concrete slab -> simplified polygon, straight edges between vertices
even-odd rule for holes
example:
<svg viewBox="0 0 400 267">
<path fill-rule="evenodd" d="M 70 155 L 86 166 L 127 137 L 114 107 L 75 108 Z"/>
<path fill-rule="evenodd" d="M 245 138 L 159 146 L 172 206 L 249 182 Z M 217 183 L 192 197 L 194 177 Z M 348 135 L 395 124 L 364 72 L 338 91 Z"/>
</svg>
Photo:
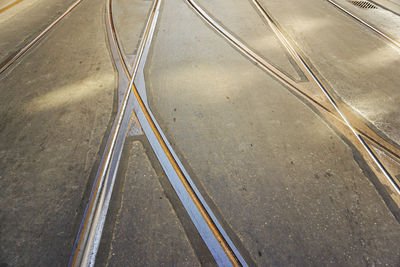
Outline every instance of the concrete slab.
<svg viewBox="0 0 400 267">
<path fill-rule="evenodd" d="M 221 221 L 237 243 L 241 243 L 257 265 L 345 265 L 349 266 L 382 264 L 395 265 L 400 261 L 400 226 L 370 181 L 375 179 L 356 152 L 306 105 L 275 80 L 255 66 L 207 27 L 183 1 L 170 0 L 164 4 L 146 73 L 149 104 L 164 132 L 195 181 L 218 214 Z"/>
<path fill-rule="evenodd" d="M 376 4 L 381 6 L 382 7 L 387 9 L 398 15 L 400 15 L 400 1 L 396 0 L 374 0 L 370 2 L 372 2 Z"/>
<path fill-rule="evenodd" d="M 224 0 L 220 1 L 202 0 L 197 2 L 206 9 L 212 17 L 221 23 L 227 29 L 246 45 L 259 55 L 293 79 L 297 81 L 305 80 L 306 78 L 302 73 L 285 49 L 272 30 L 256 11 L 249 1 L 245 0 Z"/>
<path fill-rule="evenodd" d="M 119 39 L 122 44 L 124 50 L 127 55 L 132 55 L 136 54 L 137 47 L 141 37 L 147 18 L 152 2 L 151 0 L 136 0 L 132 1 L 128 0 L 112 0 L 113 15 L 115 26 Z"/>
<path fill-rule="evenodd" d="M 108 135 L 108 128 L 112 118 L 116 78 L 105 41 L 104 16 L 104 0 L 86 0 L 79 6 L 37 47 L 24 56 L 20 64 L 0 81 L 0 186 L 3 192 L 0 196 L 1 223 L 0 244 L 0 265 L 21 266 L 58 266 L 67 264 L 85 205 L 86 191 L 97 169 L 96 162 L 102 154 L 101 144 Z"/>
<path fill-rule="evenodd" d="M 400 65 L 400 51 L 382 39 L 373 32 L 336 8 L 326 1 L 311 0 L 285 1 L 262 1 L 263 5 L 275 18 L 297 44 L 314 67 L 339 97 L 384 136 L 398 145 L 400 144 L 400 112 L 399 108 L 400 102 L 400 93 L 398 86 L 400 79 L 398 72 Z"/>
<path fill-rule="evenodd" d="M 125 175 L 120 178 L 124 179 L 121 191 L 121 198 L 117 215 L 115 221 L 109 253 L 106 265 L 111 266 L 198 266 L 200 265 L 181 224 L 159 181 L 158 175 L 153 168 L 151 163 L 142 144 L 138 141 L 134 141 L 130 150 L 127 168 Z"/>
<path fill-rule="evenodd" d="M 336 0 L 335 2 L 358 17 L 362 19 L 371 25 L 388 35 L 396 41 L 400 43 L 400 16 L 381 7 L 376 4 L 376 9 L 371 9 L 361 8 L 355 5 L 348 1 L 342 0 Z"/>
<path fill-rule="evenodd" d="M 0 64 L 9 57 L 27 44 L 70 7 L 76 0 L 32 0 L 28 1 L 24 0 L 17 3 L 1 12 L 0 13 Z"/>
</svg>

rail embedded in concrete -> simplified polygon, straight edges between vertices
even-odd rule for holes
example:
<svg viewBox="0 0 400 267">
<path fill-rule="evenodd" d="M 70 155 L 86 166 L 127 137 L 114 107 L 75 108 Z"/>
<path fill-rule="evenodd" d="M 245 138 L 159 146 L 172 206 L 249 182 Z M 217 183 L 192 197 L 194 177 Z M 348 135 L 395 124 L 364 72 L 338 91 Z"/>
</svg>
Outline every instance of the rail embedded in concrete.
<svg viewBox="0 0 400 267">
<path fill-rule="evenodd" d="M 217 263 L 221 266 L 247 266 L 245 261 L 203 198 L 188 174 L 163 133 L 147 104 L 143 99 L 143 97 L 134 84 L 135 76 L 132 79 L 132 89 L 135 93 L 136 99 L 135 112 L 142 127 L 156 155 L 168 178 L 195 226 Z M 150 43 L 146 43 L 145 56 L 142 57 L 143 63 L 146 59 Z M 141 64 L 137 64 L 134 69 L 134 76 L 138 68 Z"/>
<path fill-rule="evenodd" d="M 400 2 L 397 2 L 389 0 L 371 0 L 369 1 L 380 7 L 399 16 L 400 16 Z"/>
<path fill-rule="evenodd" d="M 400 49 L 400 43 L 387 34 L 378 29 L 377 27 L 373 26 L 361 18 L 345 8 L 339 4 L 335 1 L 331 0 L 325 0 L 327 1 L 343 12 L 362 24 L 373 31 L 384 39 L 389 42 L 393 45 Z"/>
<path fill-rule="evenodd" d="M 298 93 L 314 105 L 322 110 L 327 112 L 336 119 L 345 124 L 341 117 L 332 111 L 329 107 L 307 92 L 307 89 L 301 84 L 296 83 L 293 79 L 289 77 L 264 59 L 235 37 L 228 31 L 214 20 L 208 13 L 195 2 L 191 0 L 187 1 L 194 11 L 209 25 L 218 33 L 227 40 L 235 47 L 251 60 L 264 70 L 271 74 L 286 86 L 292 90 Z M 400 162 L 400 150 L 377 135 L 371 135 L 369 128 L 363 121 L 360 120 L 356 122 L 362 126 L 362 127 L 356 129 L 360 134 L 366 138 L 376 146 L 388 153 L 390 157 Z M 292 48 L 286 46 L 290 54 L 294 57 L 295 53 Z M 282 44 L 285 44 L 284 40 Z"/>
<path fill-rule="evenodd" d="M 390 184 L 395 192 L 400 196 L 400 188 L 396 181 L 396 179 L 387 171 L 385 167 L 371 149 L 364 139 L 356 130 L 351 124 L 345 115 L 338 106 L 338 102 L 324 85 L 305 60 L 297 48 L 284 34 L 276 22 L 266 10 L 261 5 L 258 0 L 251 0 L 256 4 L 257 8 L 267 21 L 270 26 L 289 52 L 300 66 L 304 70 L 308 73 L 316 87 L 320 89 L 335 109 L 347 126 L 357 139 L 370 157 L 377 166 L 382 173 Z"/>
<path fill-rule="evenodd" d="M 111 196 L 121 151 L 124 140 L 118 142 L 119 133 L 128 102 L 132 100 L 134 110 L 147 138 L 178 196 L 211 253 L 220 266 L 247 266 L 245 261 L 208 206 L 176 155 L 156 121 L 150 110 L 136 87 L 134 82 L 141 60 L 146 58 L 158 16 L 161 0 L 154 1 L 153 5 L 133 67 L 132 75 L 129 73 L 126 60 L 119 43 L 112 19 L 111 4 L 109 0 L 108 5 L 108 30 L 113 57 L 116 62 L 118 71 L 123 70 L 130 82 L 112 132 L 95 181 L 73 251 L 70 261 L 70 265 L 94 266 L 94 264 Z M 134 97 L 130 98 L 132 92 L 134 93 Z"/>
<path fill-rule="evenodd" d="M 52 23 L 47 27 L 36 37 L 30 42 L 13 55 L 8 59 L 0 64 L 0 74 L 4 72 L 6 70 L 18 59 L 22 56 L 39 41 L 66 16 L 77 6 L 84 0 L 78 0 L 75 2 L 61 15 Z"/>
<path fill-rule="evenodd" d="M 130 86 L 126 91 L 122 102 L 117 114 L 102 160 L 95 179 L 89 199 L 72 252 L 69 263 L 70 266 L 93 266 L 95 261 L 98 248 L 112 192 L 122 148 L 126 134 L 122 134 L 122 140 L 117 143 L 121 128 L 128 126 L 123 123 L 124 116 L 126 119 L 126 111 L 131 94 Z M 155 1 L 151 10 L 135 63 L 137 65 L 145 44 L 149 37 L 150 28 L 154 25 L 155 12 L 158 6 L 158 1 Z M 110 163 L 115 162 L 114 166 Z"/>
<path fill-rule="evenodd" d="M 400 196 L 400 188 L 396 181 L 386 169 L 371 149 L 359 132 L 352 126 L 347 118 L 340 109 L 337 104 L 338 102 L 326 88 L 310 68 L 296 48 L 285 36 L 272 18 L 260 4 L 257 0 L 252 0 L 259 11 L 267 21 L 279 39 L 287 49 L 292 56 L 306 72 L 313 82 L 321 91 L 326 97 L 337 113 L 338 113 L 341 120 L 348 128 L 359 142 L 369 156 L 389 183 L 396 194 Z M 236 38 L 220 25 L 203 9 L 193 0 L 186 0 L 195 12 L 209 25 L 218 33 L 228 40 L 230 43 L 262 68 L 275 77 L 285 85 L 301 94 L 324 109 L 329 111 L 329 108 L 322 105 L 314 99 L 306 94 L 300 89 L 298 85 L 284 74 L 267 62 Z"/>
<path fill-rule="evenodd" d="M 13 2 L 9 3 L 9 4 L 2 7 L 0 7 L 0 13 L 1 13 L 7 10 L 23 1 L 24 0 L 16 0 Z"/>
</svg>

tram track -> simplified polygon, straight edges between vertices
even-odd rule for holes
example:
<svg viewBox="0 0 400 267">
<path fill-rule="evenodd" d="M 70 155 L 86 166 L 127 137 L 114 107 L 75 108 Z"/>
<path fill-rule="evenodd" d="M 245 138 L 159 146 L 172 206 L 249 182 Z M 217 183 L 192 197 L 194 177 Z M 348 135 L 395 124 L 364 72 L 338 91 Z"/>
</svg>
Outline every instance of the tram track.
<svg viewBox="0 0 400 267">
<path fill-rule="evenodd" d="M 379 158 L 367 143 L 370 143 L 386 152 L 389 157 L 400 164 L 400 149 L 374 132 L 371 128 L 345 107 L 346 106 L 333 96 L 318 76 L 309 65 L 302 54 L 297 48 L 283 32 L 278 25 L 260 4 L 257 0 L 252 0 L 253 4 L 273 30 L 286 49 L 306 75 L 311 83 L 323 93 L 325 99 L 321 99 L 317 96 L 311 94 L 305 85 L 295 82 L 285 74 L 265 60 L 233 35 L 226 29 L 219 24 L 200 6 L 193 0 L 186 0 L 189 6 L 215 31 L 228 41 L 234 47 L 264 70 L 281 82 L 293 92 L 304 98 L 321 112 L 326 119 L 334 125 L 340 132 L 349 137 L 347 130 L 350 130 L 352 136 L 358 144 L 356 146 L 368 161 L 375 166 L 376 173 L 382 177 L 390 186 L 390 190 L 394 193 L 397 199 L 400 195 L 400 184 L 385 167 Z"/>
<path fill-rule="evenodd" d="M 54 21 L 48 26 L 37 36 L 31 41 L 19 50 L 0 63 L 0 75 L 8 69 L 15 62 L 24 55 L 34 46 L 51 30 L 65 17 L 76 7 L 84 0 L 77 0 L 62 14 Z M 20 1 L 16 1 L 15 3 L 19 2 Z"/>
<path fill-rule="evenodd" d="M 9 9 L 18 4 L 22 2 L 24 0 L 16 0 L 14 1 L 9 4 L 2 7 L 0 5 L 0 13 L 1 13 Z"/>
<path fill-rule="evenodd" d="M 112 0 L 107 0 L 107 29 L 110 40 L 112 53 L 118 72 L 123 74 L 129 83 L 121 105 L 118 110 L 89 199 L 87 207 L 76 240 L 70 260 L 69 266 L 93 266 L 95 261 L 108 207 L 112 192 L 129 122 L 133 111 L 136 115 L 142 128 L 171 183 L 196 227 L 218 264 L 222 266 L 247 266 L 246 262 L 219 222 L 203 198 L 172 148 L 153 115 L 149 106 L 140 91 L 134 84 L 141 65 L 145 61 L 155 28 L 162 0 L 154 0 L 135 61 L 131 67 L 124 53 L 116 32 L 112 17 Z M 343 125 L 347 126 L 369 153 L 372 159 L 376 158 L 375 163 L 382 168 L 385 175 L 385 168 L 369 147 L 364 138 L 376 146 L 387 152 L 393 159 L 400 163 L 400 149 L 392 145 L 383 139 L 362 122 L 357 122 L 361 127 L 354 127 L 357 118 L 349 119 L 351 113 L 346 111 L 343 115 L 343 107 L 330 94 L 302 57 L 301 53 L 287 41 L 287 49 L 293 57 L 297 57 L 297 62 L 304 64 L 303 69 L 309 71 L 308 77 L 314 78 L 316 84 L 320 86 L 329 99 L 332 106 L 315 96 L 308 93 L 307 89 L 297 83 L 263 59 L 231 35 L 214 21 L 192 0 L 186 0 L 197 13 L 206 20 L 208 24 L 252 60 L 288 87 L 308 100 L 322 112 Z M 0 67 L 0 74 L 8 68 L 46 35 L 58 22 L 75 8 L 83 0 L 79 0 L 37 37 L 20 51 L 9 61 Z M 271 20 L 277 29 L 277 36 L 280 30 L 277 24 Z M 285 42 L 285 35 L 281 41 Z M 396 181 L 393 186 L 396 190 Z M 387 176 L 392 175 L 386 172 Z"/>
<path fill-rule="evenodd" d="M 273 29 L 278 38 L 286 48 L 298 65 L 303 71 L 315 87 L 315 88 L 320 89 L 329 101 L 329 102 L 339 116 L 339 119 L 347 126 L 364 150 L 364 156 L 369 156 L 375 165 L 390 184 L 395 193 L 399 196 L 400 194 L 400 183 L 386 168 L 372 148 L 368 145 L 367 140 L 373 139 L 365 133 L 367 131 L 371 134 L 373 131 L 366 124 L 359 119 L 350 111 L 346 107 L 338 98 L 334 96 L 326 84 L 325 85 L 319 74 L 314 71 L 300 50 L 290 38 L 286 35 L 277 22 L 265 8 L 264 9 L 258 0 L 252 0 L 257 9 L 267 22 L 269 26 Z M 397 148 L 380 138 L 380 140 L 374 143 L 378 146 L 382 148 L 381 143 L 386 143 L 385 148 L 388 147 L 387 151 L 390 151 L 392 156 L 394 156 L 394 154 L 398 160 L 400 153 L 392 153 Z M 361 123 L 361 128 L 353 127 L 356 122 L 359 126 Z M 348 119 L 351 115 L 352 119 Z M 364 134 L 362 131 L 364 129 Z"/>
<path fill-rule="evenodd" d="M 135 85 L 135 78 L 147 55 L 157 21 L 161 0 L 154 1 L 136 57 L 131 71 L 129 71 L 129 64 L 118 39 L 112 17 L 112 7 L 111 0 L 107 0 L 108 34 L 113 57 L 118 71 L 123 73 L 130 82 L 117 115 L 90 195 L 86 210 L 76 240 L 70 260 L 69 266 L 93 266 L 95 261 L 104 223 L 116 176 L 118 165 L 126 135 L 127 128 L 122 129 L 133 109 L 145 135 L 153 149 L 170 182 L 198 231 L 219 266 L 247 266 L 247 264 L 201 195 L 169 143 L 156 121 L 140 91 Z"/>
<path fill-rule="evenodd" d="M 331 105 L 339 116 L 339 118 L 350 130 L 357 140 L 362 146 L 369 157 L 376 165 L 385 178 L 386 178 L 393 188 L 392 189 L 400 196 L 400 186 L 399 182 L 385 167 L 379 158 L 370 147 L 364 139 L 372 140 L 365 132 L 367 131 L 372 134 L 373 131 L 366 124 L 359 119 L 350 111 L 346 107 L 339 99 L 334 96 L 317 73 L 312 68 L 300 50 L 290 38 L 286 35 L 277 22 L 265 8 L 260 4 L 259 0 L 252 0 L 260 14 L 263 16 L 278 38 L 312 83 L 316 88 L 321 90 L 328 100 Z M 381 140 L 374 142 L 378 146 L 382 148 L 382 143 L 386 143 L 385 150 L 387 146 L 389 148 L 386 150 L 391 152 L 390 154 L 398 159 L 400 155 L 399 153 L 393 153 L 396 148 L 381 138 L 378 138 Z M 356 123 L 361 126 L 360 128 L 354 127 L 355 122 Z M 351 115 L 352 119 L 348 119 Z"/>
<path fill-rule="evenodd" d="M 379 36 L 390 43 L 396 47 L 400 49 L 400 42 L 396 40 L 388 34 L 380 30 L 375 26 L 372 25 L 355 14 L 341 5 L 336 1 L 332 0 L 325 0 L 341 11 L 357 21 L 374 32 Z"/>
<path fill-rule="evenodd" d="M 123 145 L 125 141 L 128 122 L 132 111 L 131 94 L 132 90 L 130 90 L 131 84 L 126 90 L 123 99 L 116 115 L 112 129 L 107 142 L 106 148 L 103 154 L 101 162 L 96 175 L 84 214 L 75 242 L 69 262 L 68 266 L 93 266 L 94 264 L 102 233 L 110 199 L 112 193 Z M 127 76 L 131 76 L 124 59 L 123 54 L 120 49 L 118 41 L 115 36 L 115 28 L 111 18 L 111 2 L 107 2 L 106 6 L 108 19 L 107 28 L 108 35 L 110 42 L 112 54 L 118 73 L 123 72 Z M 142 54 L 144 45 L 149 35 L 156 9 L 156 1 L 154 1 L 151 12 L 148 18 L 138 54 Z M 136 56 L 135 66 L 137 66 L 139 56 Z"/>
</svg>

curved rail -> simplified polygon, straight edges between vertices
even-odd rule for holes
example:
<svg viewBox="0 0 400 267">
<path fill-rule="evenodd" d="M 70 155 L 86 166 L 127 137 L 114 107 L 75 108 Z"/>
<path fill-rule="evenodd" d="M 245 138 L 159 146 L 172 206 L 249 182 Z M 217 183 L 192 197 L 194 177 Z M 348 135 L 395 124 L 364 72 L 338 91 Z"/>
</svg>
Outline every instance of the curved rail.
<svg viewBox="0 0 400 267">
<path fill-rule="evenodd" d="M 133 67 L 132 74 L 128 71 L 128 64 L 120 46 L 112 18 L 112 11 L 111 0 L 108 0 L 108 17 L 109 35 L 112 53 L 118 69 L 123 71 L 130 82 L 120 109 L 117 116 L 112 133 L 109 139 L 105 153 L 89 198 L 89 202 L 86 209 L 70 260 L 70 266 L 82 265 L 91 267 L 94 263 L 114 183 L 116 170 L 119 158 L 113 167 L 112 162 L 114 157 L 118 157 L 118 146 L 122 146 L 124 141 L 118 141 L 123 118 L 128 108 L 129 102 L 133 104 L 135 112 L 142 127 L 166 174 L 197 229 L 217 262 L 221 266 L 248 266 L 208 206 L 183 167 L 158 125 L 135 85 L 134 80 L 144 54 L 146 54 L 149 47 L 159 10 L 161 0 L 155 0 L 143 35 Z"/>
<path fill-rule="evenodd" d="M 373 152 L 359 132 L 352 126 L 347 118 L 339 108 L 337 102 L 318 78 L 312 71 L 296 48 L 287 39 L 277 25 L 257 0 L 252 0 L 261 13 L 265 18 L 286 48 L 294 58 L 303 68 L 316 86 L 321 90 L 335 110 L 339 115 L 340 120 L 344 123 L 357 139 L 368 155 L 377 166 L 379 170 L 387 180 L 397 195 L 400 195 L 400 187 L 391 175 Z M 331 113 L 330 108 L 321 104 L 315 99 L 307 94 L 297 84 L 276 68 L 259 56 L 217 23 L 214 19 L 210 16 L 193 0 L 186 0 L 190 7 L 209 25 L 218 33 L 230 42 L 236 48 L 262 68 L 268 72 L 289 88 L 299 93 L 318 106 Z"/>
<path fill-rule="evenodd" d="M 100 215 L 106 213 L 108 208 L 108 204 L 106 200 L 111 196 L 113 185 L 113 181 L 115 177 L 111 178 L 107 175 L 108 173 L 116 145 L 119 132 L 121 128 L 124 115 L 128 105 L 128 101 L 132 91 L 129 87 L 125 93 L 122 103 L 117 114 L 111 134 L 108 140 L 105 152 L 94 183 L 79 231 L 75 243 L 69 264 L 71 266 L 93 266 L 103 227 L 104 217 L 101 218 Z M 140 46 L 138 55 L 136 58 L 135 66 L 138 66 L 138 59 L 144 48 L 144 44 L 149 37 L 149 33 L 153 20 L 157 6 L 158 0 L 156 0 L 153 5 Z"/>
<path fill-rule="evenodd" d="M 24 0 L 17 0 L 1 8 L 0 9 L 0 13 L 1 13 L 18 4 Z"/>
<path fill-rule="evenodd" d="M 400 186 L 388 171 L 366 142 L 359 132 L 355 129 L 340 108 L 339 109 L 338 101 L 326 87 L 323 83 L 310 67 L 296 47 L 284 34 L 276 22 L 271 16 L 261 5 L 258 0 L 252 0 L 257 7 L 260 12 L 267 21 L 270 26 L 286 48 L 295 60 L 300 66 L 308 75 L 311 79 L 315 86 L 320 89 L 329 101 L 346 125 L 354 135 L 360 143 L 374 163 L 376 164 L 381 172 L 385 177 L 392 187 L 395 192 L 400 196 Z"/>
<path fill-rule="evenodd" d="M 192 219 L 197 229 L 219 265 L 248 266 L 224 230 L 187 173 L 184 169 L 177 156 L 173 151 L 168 141 L 162 132 L 150 110 L 137 89 L 134 84 L 135 76 L 140 64 L 135 64 L 132 75 L 127 71 L 128 65 L 125 58 L 121 52 L 122 50 L 116 33 L 114 30 L 113 39 L 118 48 L 119 58 L 124 61 L 123 63 L 126 75 L 131 81 L 132 90 L 134 91 L 136 99 L 145 117 L 145 121 L 138 115 L 139 123 L 150 126 L 151 130 L 151 134 L 146 134 L 153 149 L 154 149 L 172 185 L 183 202 L 185 201 L 184 197 L 174 184 L 177 181 L 173 179 L 176 174 L 179 178 L 181 183 L 196 206 L 197 211 L 183 203 L 189 214 L 190 215 L 196 212 L 200 213 L 206 225 L 199 224 L 199 219 L 192 215 Z M 204 230 L 205 226 L 211 231 L 231 263 L 226 262 L 220 254 L 220 252 L 215 251 L 216 244 L 211 244 L 214 242 L 208 238 L 203 237 L 208 234 Z M 169 161 L 174 170 L 174 174 L 169 169 L 163 166 L 165 159 Z M 154 142 L 158 142 L 162 147 L 162 151 L 158 150 Z M 114 29 L 115 28 L 111 18 L 110 23 Z M 157 138 L 153 138 L 149 135 L 153 135 Z"/>
</svg>

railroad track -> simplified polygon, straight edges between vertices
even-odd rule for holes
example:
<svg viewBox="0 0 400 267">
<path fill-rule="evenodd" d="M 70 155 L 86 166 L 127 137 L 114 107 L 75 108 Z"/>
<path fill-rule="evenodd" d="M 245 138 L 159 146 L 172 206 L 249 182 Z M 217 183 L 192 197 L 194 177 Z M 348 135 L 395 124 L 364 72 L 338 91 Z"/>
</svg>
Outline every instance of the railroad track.
<svg viewBox="0 0 400 267">
<path fill-rule="evenodd" d="M 387 41 L 398 48 L 400 48 L 400 43 L 388 34 L 380 30 L 376 27 L 372 25 L 355 14 L 341 5 L 337 2 L 333 0 L 327 0 L 328 2 L 346 14 L 374 32 Z"/>
<path fill-rule="evenodd" d="M 110 201 L 122 151 L 128 128 L 128 123 L 133 111 L 136 115 L 140 124 L 169 180 L 198 231 L 219 266 L 247 266 L 246 262 L 198 190 L 166 138 L 154 117 L 143 95 L 145 88 L 136 88 L 135 79 L 142 72 L 151 43 L 158 17 L 162 0 L 154 0 L 141 42 L 134 62 L 131 66 L 121 47 L 112 18 L 112 0 L 108 0 L 106 5 L 107 11 L 107 29 L 113 57 L 118 71 L 129 83 L 122 102 L 119 108 L 102 158 L 69 262 L 69 266 L 94 266 L 97 252 Z M 332 95 L 315 72 L 311 68 L 300 51 L 282 30 L 276 22 L 257 0 L 252 0 L 255 6 L 274 31 L 280 40 L 311 82 L 323 92 L 327 99 L 322 100 L 308 92 L 307 88 L 297 83 L 254 52 L 215 21 L 194 0 L 185 0 L 204 21 L 245 55 L 289 88 L 306 99 L 321 111 L 331 123 L 334 119 L 348 128 L 364 150 L 366 155 L 375 163 L 381 173 L 391 185 L 393 190 L 400 195 L 400 186 L 390 173 L 370 146 L 376 146 L 383 150 L 395 160 L 400 163 L 400 149 L 387 142 L 349 111 Z M 78 0 L 33 40 L 0 65 L 0 74 L 7 70 L 13 63 L 21 57 L 35 45 L 83 0 Z M 400 48 L 400 44 L 379 31 L 365 24 L 370 28 L 395 45 Z M 334 1 L 326 0 L 335 5 Z"/>
<path fill-rule="evenodd" d="M 246 262 L 220 224 L 191 179 L 160 128 L 149 107 L 145 95 L 145 88 L 137 88 L 134 83 L 138 75 L 143 75 L 143 70 L 161 5 L 161 0 L 154 1 L 138 51 L 135 61 L 131 67 L 121 47 L 112 18 L 112 0 L 107 0 L 107 29 L 113 57 L 118 71 L 130 82 L 120 107 L 94 184 L 69 263 L 70 266 L 93 266 L 94 264 L 110 200 L 122 150 L 127 131 L 127 125 L 132 112 L 134 112 L 140 124 L 169 180 L 199 233 L 219 266 L 247 266 Z M 371 144 L 383 150 L 395 160 L 400 163 L 400 150 L 383 139 L 349 111 L 343 111 L 344 107 L 331 94 L 306 62 L 298 49 L 283 32 L 275 21 L 262 7 L 257 0 L 253 0 L 254 5 L 263 16 L 294 59 L 312 83 L 324 93 L 326 99 L 320 99 L 312 94 L 301 84 L 297 83 L 251 50 L 210 17 L 207 12 L 203 9 L 193 0 L 185 0 L 189 5 L 204 21 L 245 55 L 293 91 L 305 98 L 322 112 L 327 120 L 342 132 L 349 136 L 348 130 L 353 136 L 353 141 L 359 141 L 358 149 L 365 149 L 363 155 L 369 157 L 390 184 L 396 193 L 400 194 L 399 186 L 370 147 Z M 342 126 L 347 126 L 347 131 Z"/>
<path fill-rule="evenodd" d="M 51 30 L 66 16 L 76 7 L 84 0 L 78 0 L 75 2 L 62 14 L 53 22 L 47 27 L 36 37 L 22 48 L 10 56 L 4 61 L 0 63 L 0 75 L 4 72 L 12 65 L 21 57 L 40 41 L 47 33 Z M 20 1 L 17 1 L 13 3 L 17 3 Z"/>
<path fill-rule="evenodd" d="M 348 119 L 351 112 L 345 109 L 345 105 L 333 95 L 316 72 L 315 73 L 293 41 L 284 33 L 279 25 L 267 11 L 266 9 L 262 7 L 258 0 L 252 0 L 260 13 L 268 23 L 270 26 L 296 62 L 316 88 L 320 89 L 329 101 L 331 105 L 339 115 L 339 119 L 341 119 L 356 138 L 372 161 L 373 161 L 391 185 L 396 193 L 400 196 L 400 185 L 398 180 L 389 173 L 379 158 L 370 147 L 367 143 L 365 139 L 366 134 L 362 134 L 360 129 L 355 128 L 353 125 L 356 119 L 354 115 L 353 120 Z M 366 125 L 361 122 L 361 120 L 357 120 L 357 124 L 363 124 L 362 127 L 366 131 L 372 132 L 372 130 Z M 391 146 L 387 149 L 392 152 L 395 150 L 394 146 Z M 382 139 L 376 143 L 380 145 L 383 141 Z M 398 159 L 400 154 L 396 153 Z"/>
<path fill-rule="evenodd" d="M 246 262 L 213 213 L 198 190 L 169 143 L 154 117 L 143 95 L 145 88 L 136 88 L 135 83 L 136 76 L 142 72 L 157 21 L 161 0 L 154 1 L 136 57 L 131 72 L 129 68 L 129 63 L 121 48 L 112 18 L 112 2 L 107 0 L 107 29 L 113 57 L 118 71 L 123 73 L 130 82 L 117 115 L 94 183 L 69 262 L 69 266 L 93 266 L 94 264 L 111 196 L 121 154 L 127 131 L 128 120 L 133 110 L 145 134 L 168 178 L 192 221 L 214 258 L 217 264 L 221 266 L 247 266 Z"/>
<path fill-rule="evenodd" d="M 371 149 L 371 145 L 381 149 L 386 152 L 388 156 L 400 164 L 400 149 L 385 140 L 377 134 L 366 124 L 350 111 L 346 109 L 345 105 L 335 98 L 322 81 L 309 65 L 302 54 L 293 42 L 284 33 L 280 27 L 267 11 L 265 10 L 257 0 L 252 0 L 255 7 L 269 25 L 290 54 L 314 86 L 320 90 L 326 99 L 320 99 L 310 93 L 308 89 L 304 85 L 296 83 L 289 77 L 276 68 L 253 51 L 212 18 L 207 11 L 202 8 L 193 0 L 186 0 L 190 7 L 212 28 L 242 53 L 264 70 L 277 79 L 292 91 L 300 95 L 320 111 L 328 121 L 332 123 L 338 130 L 348 137 L 363 155 L 367 162 L 374 166 L 375 173 L 386 181 L 390 187 L 396 198 L 400 196 L 400 184 L 387 169 L 381 161 L 378 155 Z"/>
<path fill-rule="evenodd" d="M 0 13 L 1 13 L 7 10 L 23 1 L 24 0 L 16 0 L 12 2 L 7 5 L 6 5 L 2 7 L 0 5 Z"/>
</svg>

